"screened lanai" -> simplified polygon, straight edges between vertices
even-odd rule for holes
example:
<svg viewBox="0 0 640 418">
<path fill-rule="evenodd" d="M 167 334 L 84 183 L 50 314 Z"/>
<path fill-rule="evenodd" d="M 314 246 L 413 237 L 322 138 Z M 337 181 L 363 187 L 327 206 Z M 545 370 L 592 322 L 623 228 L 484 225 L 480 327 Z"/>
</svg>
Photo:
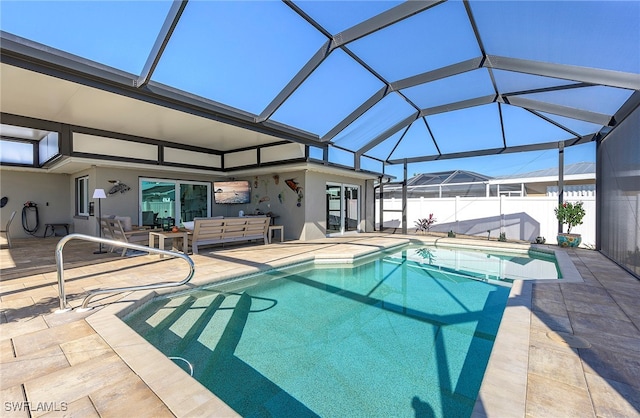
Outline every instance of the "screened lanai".
<svg viewBox="0 0 640 418">
<path fill-rule="evenodd" d="M 44 159 L 32 151 L 50 132 L 15 129 L 29 118 L 122 133 L 185 146 L 221 155 L 285 141 L 303 144 L 307 161 L 406 179 L 406 170 L 428 172 L 431 161 L 548 150 L 564 150 L 587 143 L 597 143 L 600 247 L 623 265 L 638 245 L 639 126 L 640 82 L 640 3 L 636 1 L 310 1 L 186 1 L 1 2 L 2 164 L 49 168 L 69 152 L 54 141 Z"/>
</svg>

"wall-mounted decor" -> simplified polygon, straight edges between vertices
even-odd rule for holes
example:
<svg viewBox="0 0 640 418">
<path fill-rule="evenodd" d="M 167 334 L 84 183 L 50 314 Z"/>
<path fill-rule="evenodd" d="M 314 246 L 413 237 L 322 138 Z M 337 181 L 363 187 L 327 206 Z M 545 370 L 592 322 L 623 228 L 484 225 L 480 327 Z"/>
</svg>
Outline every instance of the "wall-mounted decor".
<svg viewBox="0 0 640 418">
<path fill-rule="evenodd" d="M 110 180 L 108 181 L 114 185 L 109 189 L 108 194 L 111 195 L 117 194 L 118 192 L 122 194 L 130 190 L 130 187 L 119 180 Z"/>
<path fill-rule="evenodd" d="M 289 188 L 295 192 L 298 195 L 297 204 L 298 207 L 301 207 L 301 203 L 303 196 L 303 188 L 299 186 L 298 187 L 298 182 L 297 182 L 292 178 L 293 179 L 289 179 L 285 180 L 285 182 Z"/>
<path fill-rule="evenodd" d="M 217 204 L 242 204 L 251 202 L 251 187 L 249 181 L 213 181 L 214 197 L 214 202 Z"/>
</svg>

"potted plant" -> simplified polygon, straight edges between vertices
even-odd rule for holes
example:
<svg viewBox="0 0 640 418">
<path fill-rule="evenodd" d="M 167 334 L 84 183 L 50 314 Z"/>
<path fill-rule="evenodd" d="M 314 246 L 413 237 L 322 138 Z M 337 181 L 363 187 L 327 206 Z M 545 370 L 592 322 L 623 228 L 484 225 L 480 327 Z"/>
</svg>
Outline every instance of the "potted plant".
<svg viewBox="0 0 640 418">
<path fill-rule="evenodd" d="M 581 242 L 581 234 L 571 234 L 571 229 L 575 226 L 583 224 L 583 218 L 585 215 L 585 211 L 583 207 L 583 202 L 579 201 L 575 203 L 565 202 L 559 205 L 554 211 L 559 222 L 568 226 L 567 233 L 559 233 L 557 237 L 558 245 L 564 247 L 578 247 Z"/>
<path fill-rule="evenodd" d="M 434 218 L 433 213 L 431 213 L 428 218 L 425 218 L 419 219 L 415 222 L 416 228 L 416 232 L 420 231 L 422 233 L 430 231 L 430 227 L 436 222 L 436 218 Z"/>
</svg>

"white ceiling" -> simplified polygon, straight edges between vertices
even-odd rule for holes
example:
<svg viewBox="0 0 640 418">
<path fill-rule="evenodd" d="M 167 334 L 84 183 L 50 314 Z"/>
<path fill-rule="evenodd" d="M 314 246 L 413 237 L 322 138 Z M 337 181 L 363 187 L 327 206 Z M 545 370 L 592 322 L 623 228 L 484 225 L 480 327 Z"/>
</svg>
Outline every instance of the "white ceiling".
<svg viewBox="0 0 640 418">
<path fill-rule="evenodd" d="M 184 144 L 224 151 L 282 141 L 279 138 L 145 102 L 9 65 L 2 63 L 0 67 L 0 110 L 3 112 L 52 121 L 122 133 L 175 143 Z"/>
</svg>

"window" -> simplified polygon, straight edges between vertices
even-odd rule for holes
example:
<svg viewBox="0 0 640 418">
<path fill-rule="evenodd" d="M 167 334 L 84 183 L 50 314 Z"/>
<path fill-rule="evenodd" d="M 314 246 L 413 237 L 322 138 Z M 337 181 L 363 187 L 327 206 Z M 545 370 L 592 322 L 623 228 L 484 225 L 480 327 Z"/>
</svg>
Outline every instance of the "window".
<svg viewBox="0 0 640 418">
<path fill-rule="evenodd" d="M 204 182 L 174 180 L 147 178 L 140 178 L 140 225 L 157 226 L 162 225 L 163 220 L 171 225 L 178 225 L 182 222 L 192 221 L 196 217 L 204 217 L 211 216 L 211 184 Z"/>
<path fill-rule="evenodd" d="M 88 175 L 83 177 L 76 178 L 75 197 L 76 195 L 76 207 L 75 214 L 79 216 L 89 216 L 89 180 Z"/>
<path fill-rule="evenodd" d="M 0 142 L 0 162 L 25 165 L 33 165 L 34 147 L 32 143 L 28 142 L 22 142 L 2 139 Z"/>
</svg>

